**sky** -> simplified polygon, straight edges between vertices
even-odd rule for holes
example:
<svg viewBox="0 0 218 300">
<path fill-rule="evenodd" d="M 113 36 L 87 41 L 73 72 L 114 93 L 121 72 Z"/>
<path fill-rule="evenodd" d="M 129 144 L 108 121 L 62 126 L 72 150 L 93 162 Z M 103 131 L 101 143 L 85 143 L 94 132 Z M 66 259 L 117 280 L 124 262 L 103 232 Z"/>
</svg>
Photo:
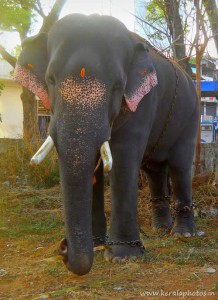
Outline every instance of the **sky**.
<svg viewBox="0 0 218 300">
<path fill-rule="evenodd" d="M 135 20 L 132 14 L 135 14 L 135 3 L 138 3 L 137 8 L 137 14 L 139 9 L 140 0 L 67 0 L 67 1 L 61 13 L 60 18 L 70 13 L 77 13 L 90 14 L 95 13 L 111 15 L 119 19 L 126 25 L 129 30 L 134 31 L 139 27 L 135 24 Z M 5 33 L 0 35 L 0 42 L 9 52 L 18 44 L 20 44 L 20 42 L 18 34 L 12 33 Z M 214 42 L 210 41 L 207 50 L 212 57 L 218 57 Z M 42 5 L 45 12 L 50 10 L 49 6 L 51 7 L 55 0 L 41 0 Z M 43 21 L 39 18 L 39 22 L 35 24 L 31 35 L 37 34 Z"/>
<path fill-rule="evenodd" d="M 112 15 L 122 21 L 126 25 L 129 30 L 134 31 L 134 17 L 130 13 L 130 12 L 134 14 L 134 0 L 67 0 L 67 1 L 61 13 L 60 18 L 68 14 L 73 13 L 82 13 L 88 15 L 94 13 L 104 14 L 108 15 Z M 17 44 L 20 44 L 20 42 L 18 34 L 8 32 L 0 35 L 1 44 L 10 52 Z M 41 0 L 42 5 L 44 3 L 43 7 L 44 11 L 49 11 L 49 5 L 51 6 L 54 2 L 54 0 Z M 31 35 L 36 34 L 40 28 L 43 21 L 39 19 L 38 24 L 35 24 Z"/>
</svg>

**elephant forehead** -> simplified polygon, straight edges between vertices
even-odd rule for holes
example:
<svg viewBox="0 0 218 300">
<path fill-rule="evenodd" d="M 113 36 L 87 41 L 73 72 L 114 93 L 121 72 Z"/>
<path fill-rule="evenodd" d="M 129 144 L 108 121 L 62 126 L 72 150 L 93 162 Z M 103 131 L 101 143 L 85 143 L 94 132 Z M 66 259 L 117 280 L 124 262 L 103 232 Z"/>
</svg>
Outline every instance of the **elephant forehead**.
<svg viewBox="0 0 218 300">
<path fill-rule="evenodd" d="M 72 77 L 68 77 L 62 82 L 61 82 L 59 90 L 61 96 L 63 100 L 64 100 L 71 104 L 78 104 L 84 106 L 95 107 L 95 106 L 100 104 L 105 97 L 106 93 L 106 85 L 100 81 L 95 78 L 90 77 L 80 78 Z"/>
</svg>

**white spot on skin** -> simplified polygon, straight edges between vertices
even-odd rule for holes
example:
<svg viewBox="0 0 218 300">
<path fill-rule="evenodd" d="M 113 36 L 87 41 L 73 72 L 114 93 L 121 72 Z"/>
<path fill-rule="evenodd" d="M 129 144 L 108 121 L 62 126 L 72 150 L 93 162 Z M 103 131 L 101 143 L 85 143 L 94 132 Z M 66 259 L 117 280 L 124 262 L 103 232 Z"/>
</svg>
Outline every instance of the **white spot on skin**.
<svg viewBox="0 0 218 300">
<path fill-rule="evenodd" d="M 69 76 L 63 81 L 61 83 L 59 87 L 60 104 L 63 109 L 60 110 L 61 114 L 61 122 L 60 126 L 65 134 L 60 135 L 60 146 L 68 140 L 69 148 L 65 150 L 68 164 L 71 172 L 75 177 L 79 172 L 83 174 L 86 170 L 85 169 L 89 166 L 90 154 L 95 152 L 95 145 L 98 141 L 99 135 L 103 127 L 103 122 L 105 114 L 105 107 L 107 96 L 106 84 L 93 77 L 87 76 L 83 77 Z M 81 177 L 81 183 L 83 180 Z"/>
<path fill-rule="evenodd" d="M 106 85 L 95 78 L 89 77 L 81 78 L 71 77 L 67 77 L 60 85 L 59 91 L 62 99 L 66 101 L 71 104 L 78 104 L 86 108 L 87 108 L 87 106 L 90 108 L 95 108 L 101 103 L 102 103 L 103 98 L 105 98 L 106 90 Z"/>
<path fill-rule="evenodd" d="M 157 72 L 153 72 L 145 76 L 140 85 L 133 93 L 129 95 L 130 94 L 125 95 L 125 98 L 128 106 L 131 111 L 135 112 L 139 103 L 145 95 L 149 93 L 152 88 L 158 84 L 156 73 Z"/>
</svg>

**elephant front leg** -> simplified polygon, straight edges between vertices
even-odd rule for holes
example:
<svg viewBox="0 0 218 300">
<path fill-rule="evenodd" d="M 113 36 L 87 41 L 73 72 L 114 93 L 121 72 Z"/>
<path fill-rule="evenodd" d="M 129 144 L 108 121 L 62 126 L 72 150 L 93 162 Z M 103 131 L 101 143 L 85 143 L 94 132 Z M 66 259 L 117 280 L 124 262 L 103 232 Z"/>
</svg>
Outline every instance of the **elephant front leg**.
<svg viewBox="0 0 218 300">
<path fill-rule="evenodd" d="M 170 195 L 171 193 L 169 185 L 168 167 L 166 162 L 161 163 L 147 162 L 143 169 L 147 172 L 146 173 L 149 185 L 151 195 L 152 211 L 152 229 L 166 229 L 171 227 L 172 223 L 172 219 L 170 209 Z"/>
<path fill-rule="evenodd" d="M 140 241 L 139 234 L 139 228 L 137 220 L 137 205 L 138 183 L 138 179 L 140 160 L 137 151 L 132 151 L 135 147 L 121 145 L 112 147 L 113 159 L 113 167 L 110 175 L 111 195 L 111 218 L 110 222 L 109 249 L 105 251 L 105 257 L 107 261 L 121 262 L 126 258 L 136 257 L 140 256 L 144 253 L 144 249 Z"/>
<path fill-rule="evenodd" d="M 104 179 L 103 168 L 103 164 L 101 163 L 95 174 L 93 185 L 93 192 L 92 213 L 92 225 L 93 239 L 94 247 L 101 246 L 99 245 L 104 245 L 106 240 L 106 233 L 107 227 L 106 222 L 106 218 L 104 210 Z"/>
</svg>

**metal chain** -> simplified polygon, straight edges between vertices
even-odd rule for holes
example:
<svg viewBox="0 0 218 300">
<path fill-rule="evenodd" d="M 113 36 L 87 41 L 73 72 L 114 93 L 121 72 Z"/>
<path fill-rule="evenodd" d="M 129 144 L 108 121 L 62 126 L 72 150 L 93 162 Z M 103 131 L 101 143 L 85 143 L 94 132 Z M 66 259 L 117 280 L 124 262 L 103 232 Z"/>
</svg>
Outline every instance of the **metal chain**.
<svg viewBox="0 0 218 300">
<path fill-rule="evenodd" d="M 119 241 L 111 240 L 113 241 L 108 241 L 109 237 L 106 235 L 104 239 L 100 237 L 93 236 L 93 240 L 97 240 L 104 243 L 104 244 L 109 246 L 118 245 L 128 245 L 132 247 L 140 247 L 141 252 L 143 253 L 145 252 L 145 248 L 141 240 L 125 241 Z M 148 235 L 140 226 L 139 228 L 139 232 L 145 237 L 150 239 L 154 239 L 163 237 L 170 232 L 175 221 L 175 219 L 173 219 L 173 221 L 171 225 L 164 229 L 164 231 L 159 234 L 155 235 Z M 176 214 L 176 215 L 181 212 L 188 212 L 192 210 L 196 207 L 193 203 L 191 206 L 185 206 L 181 209 L 178 209 L 174 207 L 171 207 L 175 210 Z M 155 200 L 159 200 L 162 198 L 155 198 Z M 169 196 L 168 196 L 163 197 L 169 199 Z"/>
<path fill-rule="evenodd" d="M 116 241 L 114 240 L 108 241 L 109 238 L 106 234 L 105 238 L 104 238 L 97 236 L 93 236 L 93 238 L 94 242 L 96 240 L 100 242 L 102 242 L 106 245 L 110 246 L 115 245 L 128 245 L 132 247 L 138 247 L 136 246 L 140 247 L 141 252 L 144 253 L 145 249 L 145 247 L 144 246 L 140 240 L 124 241 Z"/>
<path fill-rule="evenodd" d="M 104 238 L 98 236 L 94 236 L 92 237 L 94 242 L 95 240 L 96 242 L 96 240 L 100 242 L 103 242 L 105 244 L 107 242 L 108 238 L 107 234 Z"/>
<path fill-rule="evenodd" d="M 171 208 L 176 212 L 176 215 L 180 213 L 181 212 L 188 212 L 192 210 L 196 207 L 193 202 L 192 205 L 189 206 L 187 205 L 180 209 L 176 208 L 174 204 L 174 207 Z"/>
<path fill-rule="evenodd" d="M 145 248 L 141 241 L 141 240 L 125 241 L 117 241 L 111 240 L 113 241 L 108 241 L 107 240 L 106 245 L 112 246 L 113 245 L 128 245 L 132 247 L 139 247 L 142 253 L 143 253 L 145 252 Z"/>
<path fill-rule="evenodd" d="M 171 196 L 167 195 L 166 196 L 156 197 L 150 198 L 150 202 L 154 202 L 160 200 L 170 200 L 171 198 Z"/>
<path fill-rule="evenodd" d="M 161 56 L 168 61 L 169 61 L 173 68 L 175 73 L 175 77 L 176 79 L 174 95 L 172 99 L 169 111 L 165 123 L 161 132 L 155 144 L 151 149 L 146 157 L 145 156 L 144 162 L 150 159 L 155 152 L 156 152 L 159 147 L 164 136 L 167 130 L 173 114 L 175 105 L 178 92 L 179 77 L 178 76 L 177 70 L 172 61 L 159 51 L 152 45 L 147 41 L 145 42 L 157 53 Z"/>
</svg>

